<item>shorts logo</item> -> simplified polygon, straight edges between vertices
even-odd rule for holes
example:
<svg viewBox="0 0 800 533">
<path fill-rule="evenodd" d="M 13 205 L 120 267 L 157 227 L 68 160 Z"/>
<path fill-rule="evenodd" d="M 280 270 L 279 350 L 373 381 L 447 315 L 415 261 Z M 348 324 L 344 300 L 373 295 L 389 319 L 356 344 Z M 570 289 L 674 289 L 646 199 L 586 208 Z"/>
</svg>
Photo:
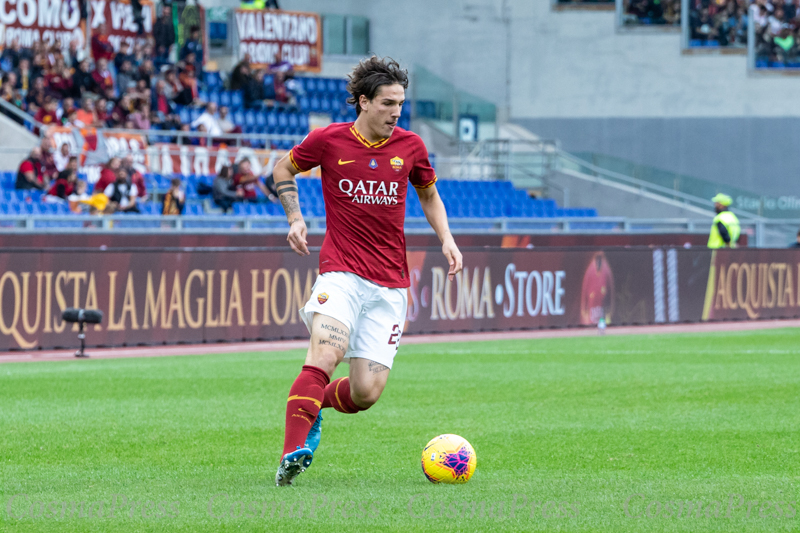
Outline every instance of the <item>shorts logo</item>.
<svg viewBox="0 0 800 533">
<path fill-rule="evenodd" d="M 376 159 L 371 159 L 369 165 L 369 167 L 373 169 L 377 168 L 378 165 Z"/>
<path fill-rule="evenodd" d="M 321 304 L 325 304 L 329 297 L 327 294 L 327 293 L 322 292 L 324 293 L 320 293 L 317 297 L 319 303 Z"/>
<path fill-rule="evenodd" d="M 404 162 L 400 157 L 395 156 L 395 157 L 390 160 L 390 163 L 392 167 L 395 171 L 399 171 L 402 169 Z"/>
</svg>

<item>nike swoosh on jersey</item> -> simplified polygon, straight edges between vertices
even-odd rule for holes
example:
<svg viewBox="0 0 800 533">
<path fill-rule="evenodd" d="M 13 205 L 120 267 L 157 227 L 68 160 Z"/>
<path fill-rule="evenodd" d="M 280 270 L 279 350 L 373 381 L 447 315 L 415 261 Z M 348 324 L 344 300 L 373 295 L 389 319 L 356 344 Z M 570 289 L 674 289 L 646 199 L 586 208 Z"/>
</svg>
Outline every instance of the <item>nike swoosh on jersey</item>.
<svg viewBox="0 0 800 533">
<path fill-rule="evenodd" d="M 341 165 L 345 165 L 350 163 L 355 162 L 355 160 L 345 161 L 341 161 L 343 160 L 339 159 L 338 164 Z"/>
</svg>

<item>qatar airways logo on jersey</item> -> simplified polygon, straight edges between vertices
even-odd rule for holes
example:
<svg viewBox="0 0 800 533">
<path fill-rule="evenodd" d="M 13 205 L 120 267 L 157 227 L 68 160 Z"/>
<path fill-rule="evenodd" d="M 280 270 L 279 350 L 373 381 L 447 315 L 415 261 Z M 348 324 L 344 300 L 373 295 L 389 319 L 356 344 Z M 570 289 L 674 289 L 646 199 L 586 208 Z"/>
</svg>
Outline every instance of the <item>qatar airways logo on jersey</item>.
<svg viewBox="0 0 800 533">
<path fill-rule="evenodd" d="M 341 179 L 338 184 L 341 191 L 351 198 L 353 203 L 380 205 L 398 205 L 398 196 L 397 192 L 399 183 L 395 182 L 388 182 L 388 191 L 387 188 L 387 182 L 374 180 L 360 180 L 354 183 L 351 179 Z"/>
</svg>

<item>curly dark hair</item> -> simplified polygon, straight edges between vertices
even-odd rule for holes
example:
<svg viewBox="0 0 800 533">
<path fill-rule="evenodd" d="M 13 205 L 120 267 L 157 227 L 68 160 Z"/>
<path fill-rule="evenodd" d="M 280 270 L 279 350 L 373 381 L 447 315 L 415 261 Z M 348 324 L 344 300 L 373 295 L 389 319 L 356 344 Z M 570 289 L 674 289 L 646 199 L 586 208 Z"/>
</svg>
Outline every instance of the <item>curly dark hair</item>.
<svg viewBox="0 0 800 533">
<path fill-rule="evenodd" d="M 381 58 L 374 56 L 359 62 L 348 77 L 347 91 L 352 95 L 347 99 L 347 103 L 354 106 L 358 115 L 362 111 L 358 101 L 363 94 L 370 101 L 374 99 L 380 86 L 398 84 L 407 89 L 409 84 L 407 70 L 401 68 L 397 62 L 390 58 Z"/>
</svg>

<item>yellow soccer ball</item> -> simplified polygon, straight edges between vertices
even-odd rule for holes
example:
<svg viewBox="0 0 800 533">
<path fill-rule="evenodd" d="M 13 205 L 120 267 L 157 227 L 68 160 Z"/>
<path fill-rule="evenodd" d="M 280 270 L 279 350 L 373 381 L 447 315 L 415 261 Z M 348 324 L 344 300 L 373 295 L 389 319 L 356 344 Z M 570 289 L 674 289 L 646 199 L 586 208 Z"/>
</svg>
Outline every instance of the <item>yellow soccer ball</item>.
<svg viewBox="0 0 800 533">
<path fill-rule="evenodd" d="M 432 439 L 424 448 L 422 454 L 422 469 L 427 479 L 433 483 L 461 484 L 467 482 L 475 471 L 477 460 L 474 449 L 466 439 L 457 435 L 449 434 L 443 434 Z"/>
</svg>

